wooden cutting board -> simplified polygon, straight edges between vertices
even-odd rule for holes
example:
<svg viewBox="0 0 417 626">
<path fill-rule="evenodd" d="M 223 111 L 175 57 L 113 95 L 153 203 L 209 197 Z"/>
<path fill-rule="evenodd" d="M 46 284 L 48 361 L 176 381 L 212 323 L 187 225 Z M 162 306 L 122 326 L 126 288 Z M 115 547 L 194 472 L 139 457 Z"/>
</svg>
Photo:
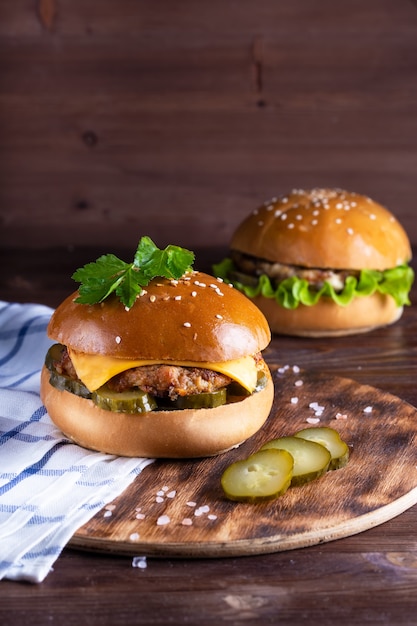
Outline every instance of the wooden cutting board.
<svg viewBox="0 0 417 626">
<path fill-rule="evenodd" d="M 396 397 L 373 387 L 361 385 L 349 379 L 327 376 L 290 367 L 280 367 L 273 372 L 276 391 L 273 409 L 263 429 L 239 448 L 214 458 L 185 461 L 156 461 L 149 465 L 126 491 L 76 532 L 70 543 L 72 547 L 118 554 L 181 557 L 221 557 L 260 554 L 304 547 L 345 537 L 361 532 L 395 517 L 417 502 L 417 409 Z M 348 465 L 304 486 L 290 488 L 285 495 L 271 502 L 258 504 L 235 503 L 225 499 L 220 484 L 220 477 L 226 466 L 235 460 L 244 458 L 274 437 L 291 434 L 310 425 L 308 419 L 316 417 L 312 402 L 324 407 L 319 424 L 334 427 L 350 447 L 351 455 Z"/>
</svg>

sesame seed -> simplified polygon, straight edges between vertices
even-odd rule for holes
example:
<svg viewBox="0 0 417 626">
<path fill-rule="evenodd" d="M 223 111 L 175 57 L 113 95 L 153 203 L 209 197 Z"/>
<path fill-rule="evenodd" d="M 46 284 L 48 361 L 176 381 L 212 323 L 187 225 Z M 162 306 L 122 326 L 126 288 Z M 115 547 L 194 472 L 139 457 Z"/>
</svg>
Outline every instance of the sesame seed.
<svg viewBox="0 0 417 626">
<path fill-rule="evenodd" d="M 334 221 L 338 224 L 341 224 L 342 222 L 341 218 L 338 218 Z"/>
<path fill-rule="evenodd" d="M 348 234 L 351 235 L 355 234 L 354 233 L 353 229 L 352 228 L 348 228 L 346 229 Z"/>
<path fill-rule="evenodd" d="M 219 314 L 216 314 L 216 318 L 221 320 L 222 318 L 223 320 L 223 316 Z"/>
<path fill-rule="evenodd" d="M 150 302 L 152 302 L 152 303 L 156 301 L 156 297 L 153 293 L 150 297 Z"/>
<path fill-rule="evenodd" d="M 318 220 L 314 219 L 315 220 L 312 220 L 311 224 L 314 226 L 318 224 Z"/>
<path fill-rule="evenodd" d="M 294 386 L 299 387 L 303 385 L 303 381 L 301 380 L 297 380 L 294 384 Z"/>
<path fill-rule="evenodd" d="M 116 336 L 115 339 L 116 343 L 119 344 L 121 343 L 121 338 L 120 336 Z"/>
<path fill-rule="evenodd" d="M 280 217 L 281 217 L 281 220 L 286 220 L 288 216 L 286 213 L 282 213 Z"/>
<path fill-rule="evenodd" d="M 196 297 L 197 293 L 196 291 L 193 291 L 191 294 L 192 297 Z"/>
<path fill-rule="evenodd" d="M 179 301 L 183 298 L 182 297 L 181 295 L 177 295 L 179 296 L 175 296 L 174 300 Z"/>
<path fill-rule="evenodd" d="M 371 220 L 376 220 L 376 215 L 374 214 L 370 214 L 370 216 L 369 216 Z"/>
<path fill-rule="evenodd" d="M 294 229 L 294 223 L 289 223 L 288 225 L 288 229 Z"/>
<path fill-rule="evenodd" d="M 184 322 L 183 326 L 189 328 L 191 327 L 191 323 L 189 322 Z"/>
</svg>

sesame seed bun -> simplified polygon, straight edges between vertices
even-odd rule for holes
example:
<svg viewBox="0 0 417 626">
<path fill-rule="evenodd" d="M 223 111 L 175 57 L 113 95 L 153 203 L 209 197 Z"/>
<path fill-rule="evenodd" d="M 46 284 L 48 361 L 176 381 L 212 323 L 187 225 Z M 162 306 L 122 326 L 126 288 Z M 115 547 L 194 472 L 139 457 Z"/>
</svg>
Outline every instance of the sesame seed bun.
<svg viewBox="0 0 417 626">
<path fill-rule="evenodd" d="M 259 310 L 239 292 L 210 275 L 199 272 L 191 272 L 178 281 L 159 278 L 152 280 L 128 311 L 116 297 L 110 297 L 100 304 L 86 305 L 75 302 L 78 292 L 73 293 L 56 309 L 49 323 L 48 336 L 58 342 L 78 351 L 89 354 L 101 354 L 120 358 L 223 362 L 254 354 L 264 349 L 270 341 L 270 331 L 267 321 Z"/>
<path fill-rule="evenodd" d="M 360 194 L 337 189 L 313 189 L 308 191 L 295 189 L 288 194 L 265 203 L 245 219 L 238 227 L 232 237 L 230 245 L 231 250 L 274 263 L 308 269 L 352 270 L 357 271 L 364 269 L 383 271 L 409 262 L 412 254 L 409 239 L 404 229 L 391 212 L 370 198 Z M 379 294 L 357 297 L 347 306 L 338 305 L 331 298 L 324 296 L 313 306 L 300 305 L 295 309 L 285 309 L 274 300 L 259 295 L 254 301 L 267 317 L 271 330 L 276 333 L 309 336 L 330 336 L 363 332 L 397 321 L 402 313 L 402 307 L 397 305 L 391 296 Z"/>
<path fill-rule="evenodd" d="M 178 361 L 191 361 L 204 368 L 205 362 L 221 363 L 249 356 L 257 357 L 268 344 L 271 336 L 267 321 L 261 311 L 236 289 L 207 274 L 192 271 L 177 281 L 160 278 L 152 281 L 128 311 L 116 297 L 110 297 L 100 304 L 86 305 L 75 302 L 77 291 L 61 303 L 52 316 L 48 328 L 48 337 L 75 351 L 90 355 L 101 355 L 123 359 L 160 361 L 166 363 Z M 108 411 L 96 406 L 92 400 L 50 385 L 50 370 L 44 366 L 41 378 L 41 398 L 53 422 L 71 439 L 82 446 L 103 452 L 125 456 L 178 458 L 216 455 L 240 444 L 260 429 L 268 417 L 273 402 L 274 388 L 268 368 L 262 358 L 259 364 L 265 375 L 265 386 L 215 408 L 156 410 L 133 414 Z"/>
</svg>

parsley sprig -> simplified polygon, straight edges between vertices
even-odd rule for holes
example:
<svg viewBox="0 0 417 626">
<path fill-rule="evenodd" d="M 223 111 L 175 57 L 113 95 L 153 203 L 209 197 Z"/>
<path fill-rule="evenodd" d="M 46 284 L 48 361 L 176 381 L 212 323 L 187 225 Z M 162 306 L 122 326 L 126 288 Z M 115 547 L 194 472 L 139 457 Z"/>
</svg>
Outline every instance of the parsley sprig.
<svg viewBox="0 0 417 626">
<path fill-rule="evenodd" d="M 89 263 L 75 271 L 71 278 L 80 283 L 79 292 L 76 302 L 83 304 L 94 304 L 102 302 L 114 292 L 127 308 L 131 307 L 142 290 L 153 278 L 160 277 L 178 279 L 187 271 L 191 269 L 194 259 L 194 253 L 186 249 L 169 244 L 164 250 L 159 249 L 148 236 L 143 236 L 139 243 L 132 263 L 126 263 L 113 254 L 102 255 L 95 262 Z"/>
</svg>

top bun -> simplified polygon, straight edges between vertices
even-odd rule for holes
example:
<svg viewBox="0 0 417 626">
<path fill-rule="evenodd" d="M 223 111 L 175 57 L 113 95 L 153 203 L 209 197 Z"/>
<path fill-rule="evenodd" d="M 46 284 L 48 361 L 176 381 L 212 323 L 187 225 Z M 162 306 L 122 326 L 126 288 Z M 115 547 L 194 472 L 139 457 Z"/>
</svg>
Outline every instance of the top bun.
<svg viewBox="0 0 417 626">
<path fill-rule="evenodd" d="M 72 293 L 56 310 L 49 323 L 48 334 L 50 338 L 75 350 L 88 354 L 99 354 L 116 357 L 138 359 L 221 362 L 255 354 L 267 346 L 271 338 L 269 326 L 263 314 L 251 301 L 235 289 L 210 275 L 193 271 L 176 280 L 156 278 L 146 286 L 131 308 L 127 309 L 115 296 L 111 296 L 101 304 L 87 305 L 74 302 L 79 292 Z"/>
<path fill-rule="evenodd" d="M 354 270 L 371 269 L 383 271 L 407 262 L 411 259 L 411 247 L 406 233 L 394 216 L 385 208 L 368 197 L 339 189 L 313 189 L 308 191 L 295 189 L 287 195 L 272 199 L 256 210 L 240 224 L 233 236 L 230 245 L 231 249 L 274 262 L 311 268 L 350 269 Z"/>
</svg>

